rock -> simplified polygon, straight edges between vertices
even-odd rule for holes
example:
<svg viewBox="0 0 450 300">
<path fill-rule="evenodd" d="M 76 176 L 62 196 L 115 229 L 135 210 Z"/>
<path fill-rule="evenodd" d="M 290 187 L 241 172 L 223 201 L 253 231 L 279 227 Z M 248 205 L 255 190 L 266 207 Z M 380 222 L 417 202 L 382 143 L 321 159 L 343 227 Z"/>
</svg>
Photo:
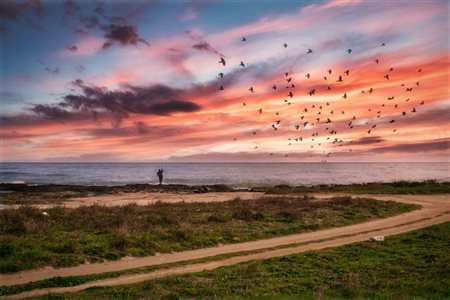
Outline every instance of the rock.
<svg viewBox="0 0 450 300">
<path fill-rule="evenodd" d="M 384 241 L 384 236 L 374 236 L 370 238 L 370 241 L 377 241 L 379 242 Z"/>
</svg>

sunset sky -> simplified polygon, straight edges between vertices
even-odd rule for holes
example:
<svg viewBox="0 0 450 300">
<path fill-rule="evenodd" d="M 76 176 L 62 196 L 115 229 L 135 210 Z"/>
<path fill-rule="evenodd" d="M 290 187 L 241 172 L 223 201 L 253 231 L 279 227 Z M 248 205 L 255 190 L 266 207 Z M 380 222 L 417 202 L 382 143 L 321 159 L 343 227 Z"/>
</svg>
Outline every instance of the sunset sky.
<svg viewBox="0 0 450 300">
<path fill-rule="evenodd" d="M 0 1 L 2 138 L 2 161 L 53 161 L 57 162 L 96 161 L 287 161 L 449 161 L 450 148 L 449 53 L 449 1 L 265 1 L 257 4 L 253 1 L 110 2 L 42 1 Z M 225 66 L 219 63 L 222 56 L 226 62 Z"/>
</svg>

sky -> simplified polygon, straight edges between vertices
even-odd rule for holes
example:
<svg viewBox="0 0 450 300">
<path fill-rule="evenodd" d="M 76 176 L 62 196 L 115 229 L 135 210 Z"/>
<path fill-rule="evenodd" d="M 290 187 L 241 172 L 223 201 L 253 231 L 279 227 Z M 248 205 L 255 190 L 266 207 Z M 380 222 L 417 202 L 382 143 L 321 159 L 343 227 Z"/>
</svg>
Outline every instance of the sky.
<svg viewBox="0 0 450 300">
<path fill-rule="evenodd" d="M 1 161 L 68 162 L 174 161 L 179 162 L 231 162 L 358 161 L 365 162 L 404 161 L 408 162 L 435 161 L 449 162 L 450 146 L 449 57 L 449 1 L 166 1 L 0 1 L 1 85 Z"/>
</svg>

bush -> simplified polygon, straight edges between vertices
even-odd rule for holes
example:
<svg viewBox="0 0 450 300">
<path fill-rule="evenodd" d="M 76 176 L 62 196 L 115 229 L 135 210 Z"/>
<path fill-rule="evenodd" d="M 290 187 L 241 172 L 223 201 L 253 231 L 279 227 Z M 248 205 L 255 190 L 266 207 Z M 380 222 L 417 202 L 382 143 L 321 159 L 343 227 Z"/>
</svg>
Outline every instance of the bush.
<svg viewBox="0 0 450 300">
<path fill-rule="evenodd" d="M 69 241 L 56 244 L 52 244 L 49 248 L 50 251 L 55 253 L 64 254 L 71 254 L 76 252 L 76 243 L 71 240 L 69 240 Z"/>
<path fill-rule="evenodd" d="M 14 246 L 7 242 L 4 242 L 0 243 L 0 258 L 5 258 L 11 255 L 14 251 Z"/>
<path fill-rule="evenodd" d="M 209 221 L 207 222 L 212 222 L 223 223 L 227 221 L 227 218 L 223 215 L 214 214 L 214 215 L 209 216 L 207 220 Z"/>
</svg>

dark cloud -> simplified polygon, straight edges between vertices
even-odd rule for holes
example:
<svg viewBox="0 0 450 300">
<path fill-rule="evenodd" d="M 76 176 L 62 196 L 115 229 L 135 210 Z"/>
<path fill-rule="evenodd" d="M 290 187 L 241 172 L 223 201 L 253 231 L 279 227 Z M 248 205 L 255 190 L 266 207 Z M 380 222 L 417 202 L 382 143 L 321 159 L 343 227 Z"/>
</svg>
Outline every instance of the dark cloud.
<svg viewBox="0 0 450 300">
<path fill-rule="evenodd" d="M 70 15 L 74 15 L 78 13 L 81 9 L 77 3 L 73 0 L 66 0 L 64 3 L 64 7 L 66 14 Z"/>
<path fill-rule="evenodd" d="M 120 126 L 122 120 L 129 117 L 130 113 L 138 114 L 159 115 L 168 115 L 178 112 L 193 112 L 202 109 L 199 105 L 189 101 L 181 100 L 184 95 L 184 91 L 161 85 L 146 86 L 142 87 L 136 86 L 127 86 L 122 90 L 118 90 L 110 91 L 104 88 L 86 84 L 80 79 L 72 81 L 73 85 L 81 90 L 81 94 L 69 94 L 64 96 L 62 101 L 53 105 L 35 105 L 31 110 L 36 113 L 55 119 L 72 114 L 91 112 L 106 112 L 112 115 L 114 128 Z"/>
<path fill-rule="evenodd" d="M 138 134 L 146 134 L 151 132 L 151 130 L 149 126 L 144 122 L 139 121 L 134 123 L 136 127 L 136 129 Z"/>
<path fill-rule="evenodd" d="M 77 28 L 73 30 L 75 31 L 74 32 L 80 35 L 86 36 L 90 34 L 89 33 L 88 31 L 81 28 Z"/>
<path fill-rule="evenodd" d="M 367 151 L 369 152 L 378 153 L 392 152 L 411 153 L 415 153 L 435 151 L 450 151 L 450 139 L 442 139 L 440 140 L 434 140 L 426 142 L 416 143 L 406 143 L 398 144 L 390 146 L 374 148 Z"/>
<path fill-rule="evenodd" d="M 126 18 L 122 16 L 109 16 L 105 18 L 110 22 L 110 23 L 120 25 L 127 25 L 128 23 L 127 18 Z"/>
<path fill-rule="evenodd" d="M 76 45 L 71 45 L 73 46 L 67 46 L 66 49 L 70 51 L 75 52 L 79 49 L 78 48 Z"/>
<path fill-rule="evenodd" d="M 215 54 L 219 56 L 224 56 L 224 55 L 215 49 L 208 43 L 204 41 L 202 41 L 192 46 L 192 48 L 196 49 L 196 50 L 209 52 Z"/>
<path fill-rule="evenodd" d="M 42 115 L 48 118 L 56 120 L 59 120 L 67 118 L 70 116 L 70 113 L 62 108 L 57 106 L 53 106 L 45 104 L 37 104 L 32 108 L 30 109 L 34 112 L 40 115 Z"/>
<path fill-rule="evenodd" d="M 103 49 L 106 49 L 112 46 L 116 42 L 120 43 L 123 46 L 131 44 L 136 46 L 140 41 L 148 46 L 150 45 L 143 39 L 139 37 L 136 27 L 131 25 L 118 25 L 112 24 L 105 28 L 106 33 L 105 35 L 106 41 L 103 45 Z"/>
<path fill-rule="evenodd" d="M 191 102 L 176 100 L 170 100 L 169 102 L 163 103 L 159 103 L 152 106 L 151 108 L 155 114 L 162 115 L 169 115 L 173 112 L 193 112 L 199 110 L 200 108 L 201 107 L 196 104 Z"/>
<path fill-rule="evenodd" d="M 99 153 L 88 153 L 82 154 L 78 156 L 69 156 L 49 157 L 42 159 L 47 162 L 115 162 L 121 159 L 120 155 L 110 152 L 101 152 Z"/>
<path fill-rule="evenodd" d="M 171 156 L 167 159 L 170 161 L 179 162 L 253 162 L 288 161 L 299 161 L 311 159 L 323 158 L 324 155 L 313 152 L 284 153 L 256 152 L 237 152 L 233 153 L 215 152 L 209 152 L 211 153 L 206 153 L 182 156 Z"/>
<path fill-rule="evenodd" d="M 18 1 L 10 0 L 2 0 L 0 3 L 0 19 L 5 20 L 14 21 L 19 19 L 24 14 L 29 16 L 25 16 L 25 21 L 29 24 L 35 29 L 42 30 L 42 26 L 33 21 L 27 12 L 33 12 L 38 18 L 42 18 L 44 14 L 44 9 L 41 1 L 39 0 Z M 0 32 L 6 32 L 9 30 L 3 23 L 0 27 Z"/>
<path fill-rule="evenodd" d="M 96 16 L 85 16 L 81 15 L 79 18 L 80 22 L 85 29 L 91 29 L 99 26 L 101 24 Z"/>
<path fill-rule="evenodd" d="M 352 142 L 353 145 L 365 145 L 377 143 L 385 141 L 384 140 L 382 137 L 378 136 L 371 136 L 369 137 L 364 137 L 359 139 Z"/>
<path fill-rule="evenodd" d="M 129 19 L 136 21 L 135 14 L 142 14 L 143 11 L 142 4 L 136 5 L 129 3 L 123 6 L 119 2 L 112 6 L 112 8 L 122 7 L 119 13 L 121 15 L 106 15 L 106 10 L 102 7 L 102 3 L 98 3 L 94 6 L 89 6 L 90 10 L 88 11 L 85 6 L 81 7 L 76 1 L 69 0 L 64 3 L 65 10 L 67 15 L 72 16 L 69 20 L 75 20 L 76 24 L 75 32 L 81 35 L 88 35 L 93 30 L 100 30 L 104 33 L 105 41 L 102 48 L 105 49 L 109 48 L 116 43 L 123 46 L 132 45 L 136 46 L 139 43 L 143 43 L 149 45 L 146 40 L 139 36 L 137 27 L 129 23 Z"/>
<path fill-rule="evenodd" d="M 132 126 L 124 126 L 116 128 L 112 127 L 108 128 L 101 128 L 96 126 L 93 128 L 79 130 L 82 134 L 90 136 L 94 139 L 103 138 L 114 138 L 127 137 L 123 140 L 123 144 L 132 143 L 148 143 L 150 137 L 156 141 L 156 140 L 162 137 L 166 139 L 172 137 L 179 138 L 177 137 L 187 135 L 197 130 L 194 128 L 188 127 L 181 124 L 177 126 L 168 125 L 164 126 L 160 126 L 150 125 L 146 122 L 138 121 L 139 122 L 134 122 Z M 190 141 L 193 143 L 192 138 Z"/>
<path fill-rule="evenodd" d="M 103 15 L 105 14 L 105 11 L 103 7 L 99 6 L 95 8 L 94 11 L 96 14 Z"/>
<path fill-rule="evenodd" d="M 2 0 L 4 1 L 0 1 L 0 17 L 3 18 L 10 19 L 14 20 L 18 18 L 20 14 L 26 10 L 27 8 L 26 4 L 21 2 L 10 0 Z"/>
<path fill-rule="evenodd" d="M 44 15 L 45 11 L 41 0 L 30 0 L 31 7 L 36 15 L 37 16 L 40 18 L 42 18 Z"/>
<path fill-rule="evenodd" d="M 60 70 L 59 67 L 55 68 L 51 69 L 53 68 L 46 67 L 45 70 L 54 75 L 56 75 L 60 74 Z"/>
</svg>

